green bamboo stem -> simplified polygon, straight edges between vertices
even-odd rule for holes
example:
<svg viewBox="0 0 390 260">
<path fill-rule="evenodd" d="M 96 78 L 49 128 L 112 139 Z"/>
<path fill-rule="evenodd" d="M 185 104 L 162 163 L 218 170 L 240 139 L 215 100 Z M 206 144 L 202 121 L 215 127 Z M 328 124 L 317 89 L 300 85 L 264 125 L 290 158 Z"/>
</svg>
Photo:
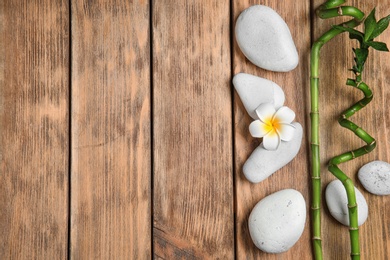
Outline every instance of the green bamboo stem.
<svg viewBox="0 0 390 260">
<path fill-rule="evenodd" d="M 315 41 L 312 47 L 311 53 L 310 70 L 310 82 L 311 104 L 311 110 L 310 114 L 311 120 L 311 145 L 312 167 L 312 203 L 311 207 L 312 217 L 312 243 L 314 256 L 316 260 L 323 260 L 321 234 L 321 180 L 320 170 L 319 129 L 319 61 L 320 51 L 323 45 L 342 32 L 342 31 L 335 28 L 332 28 Z M 354 18 L 347 22 L 341 24 L 342 26 L 355 27 L 363 21 L 364 15 L 361 11 L 353 7 L 343 8 L 344 7 L 339 8 L 338 6 L 344 3 L 344 0 L 329 0 L 317 9 L 317 16 L 324 18 L 329 18 L 339 16 L 350 16 Z"/>
<path fill-rule="evenodd" d="M 373 95 L 370 89 L 364 82 L 360 82 L 360 77 L 359 75 L 355 81 L 349 79 L 346 84 L 355 87 L 362 91 L 364 94 L 364 98 L 357 102 L 342 113 L 338 120 L 341 126 L 350 130 L 353 132 L 366 143 L 366 145 L 358 149 L 344 153 L 333 158 L 329 161 L 328 168 L 343 184 L 347 192 L 349 215 L 349 226 L 351 249 L 351 258 L 355 260 L 360 259 L 359 235 L 358 220 L 358 210 L 356 201 L 355 190 L 353 182 L 350 178 L 339 169 L 337 165 L 351 160 L 368 153 L 374 149 L 376 145 L 375 139 L 362 129 L 347 119 L 371 102 Z"/>
</svg>

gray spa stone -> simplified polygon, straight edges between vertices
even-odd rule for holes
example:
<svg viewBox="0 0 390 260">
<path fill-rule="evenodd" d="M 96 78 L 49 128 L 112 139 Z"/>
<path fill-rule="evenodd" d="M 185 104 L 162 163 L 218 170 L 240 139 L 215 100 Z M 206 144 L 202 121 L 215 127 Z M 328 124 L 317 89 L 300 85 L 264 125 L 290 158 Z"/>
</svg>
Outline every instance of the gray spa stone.
<svg viewBox="0 0 390 260">
<path fill-rule="evenodd" d="M 235 29 L 236 39 L 239 46 L 244 55 L 254 64 L 264 69 L 280 72 L 286 72 L 295 68 L 298 64 L 298 54 L 289 29 L 284 20 L 272 9 L 266 6 L 260 5 L 254 5 L 244 10 L 237 19 Z"/>
<path fill-rule="evenodd" d="M 371 193 L 377 195 L 390 195 L 390 164 L 386 162 L 382 161 L 374 161 L 369 163 L 368 163 L 359 169 L 358 176 L 359 180 L 366 190 Z"/>
<path fill-rule="evenodd" d="M 338 221 L 344 225 L 349 227 L 349 222 L 348 203 L 347 194 L 343 185 L 340 180 L 337 179 L 329 183 L 327 186 L 325 193 L 326 202 L 331 215 Z M 366 220 L 368 216 L 368 206 L 366 201 L 364 197 L 360 191 L 355 187 L 356 200 L 358 207 L 358 226 L 362 225 Z"/>
<path fill-rule="evenodd" d="M 260 144 L 252 153 L 243 166 L 243 172 L 245 176 L 249 181 L 253 183 L 257 183 L 262 181 L 284 166 L 288 163 L 298 154 L 301 144 L 303 131 L 302 127 L 299 123 L 295 122 L 292 124 L 296 127 L 293 139 L 289 142 L 281 141 L 280 145 L 278 149 L 273 151 L 267 150 Z"/>
<path fill-rule="evenodd" d="M 272 103 L 275 107 L 277 109 L 284 105 L 285 97 L 283 90 L 277 84 L 272 81 L 259 77 L 249 74 L 243 73 L 239 73 L 234 76 L 233 80 L 233 84 L 245 108 L 250 116 L 254 119 L 258 119 L 255 111 L 257 107 L 261 104 L 266 103 Z"/>
<path fill-rule="evenodd" d="M 254 244 L 260 249 L 265 252 L 272 253 L 281 253 L 286 251 L 289 249 L 298 241 L 302 234 L 304 229 L 306 218 L 306 203 L 301 193 L 293 189 L 286 189 L 274 193 L 264 198 L 256 204 L 249 217 L 248 223 L 250 235 Z"/>
</svg>

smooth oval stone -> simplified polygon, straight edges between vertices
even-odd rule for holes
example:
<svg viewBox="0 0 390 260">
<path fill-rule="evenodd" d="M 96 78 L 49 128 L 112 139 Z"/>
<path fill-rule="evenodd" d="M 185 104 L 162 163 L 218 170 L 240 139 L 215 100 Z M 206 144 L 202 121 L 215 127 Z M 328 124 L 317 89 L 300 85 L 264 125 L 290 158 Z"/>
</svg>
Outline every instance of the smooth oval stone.
<svg viewBox="0 0 390 260">
<path fill-rule="evenodd" d="M 245 163 L 243 167 L 243 172 L 245 176 L 249 181 L 253 183 L 257 183 L 262 181 L 271 175 L 291 161 L 298 153 L 301 145 L 302 137 L 303 132 L 302 127 L 299 123 L 295 122 L 292 124 L 296 127 L 293 139 L 289 142 L 281 141 L 280 145 L 278 149 L 273 151 L 266 150 L 261 143 L 252 153 Z"/>
<path fill-rule="evenodd" d="M 283 90 L 277 84 L 272 81 L 259 77 L 249 74 L 243 73 L 239 73 L 234 76 L 233 80 L 233 84 L 246 110 L 250 116 L 254 119 L 258 119 L 255 111 L 257 107 L 261 104 L 266 103 L 272 103 L 275 107 L 277 109 L 284 105 L 285 97 Z"/>
<path fill-rule="evenodd" d="M 236 40 L 242 52 L 251 62 L 260 67 L 268 70 L 280 72 L 286 72 L 295 68 L 298 63 L 298 54 L 289 29 L 284 20 L 272 9 L 266 6 L 260 5 L 254 5 L 243 11 L 238 17 L 235 28 Z"/>
<path fill-rule="evenodd" d="M 358 174 L 358 178 L 361 183 L 367 191 L 373 194 L 378 195 L 390 195 L 390 164 L 386 162 L 380 161 L 373 161 L 368 163 L 359 169 Z"/>
<path fill-rule="evenodd" d="M 250 214 L 248 222 L 250 235 L 255 245 L 264 252 L 273 253 L 279 253 L 284 252 L 291 248 L 299 239 L 303 233 L 306 217 L 306 203 L 301 193 L 293 189 L 285 189 L 272 194 L 259 201 L 255 206 Z"/>
<path fill-rule="evenodd" d="M 348 203 L 347 194 L 343 185 L 340 180 L 337 179 L 329 183 L 327 186 L 325 194 L 326 202 L 331 215 L 338 221 L 344 225 L 349 227 L 349 220 Z M 355 187 L 356 201 L 358 205 L 358 226 L 362 225 L 366 220 L 368 216 L 368 206 L 366 201 L 364 197 L 360 191 Z"/>
</svg>

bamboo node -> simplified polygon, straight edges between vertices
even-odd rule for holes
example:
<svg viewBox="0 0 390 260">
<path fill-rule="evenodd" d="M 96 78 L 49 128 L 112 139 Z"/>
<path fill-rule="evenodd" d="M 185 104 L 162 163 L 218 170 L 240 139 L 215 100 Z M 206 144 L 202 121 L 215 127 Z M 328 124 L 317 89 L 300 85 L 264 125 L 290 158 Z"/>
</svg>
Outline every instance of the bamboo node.
<svg viewBox="0 0 390 260">
<path fill-rule="evenodd" d="M 347 178 L 343 181 L 341 182 L 344 184 L 349 180 L 351 179 L 349 178 Z"/>
<path fill-rule="evenodd" d="M 359 131 L 364 131 L 361 127 L 357 127 L 354 131 L 354 132 L 357 136 Z"/>
<path fill-rule="evenodd" d="M 353 230 L 359 230 L 359 228 L 357 227 L 349 227 L 349 230 L 355 231 Z"/>
<path fill-rule="evenodd" d="M 319 176 L 313 176 L 310 178 L 314 179 L 318 179 L 318 180 L 322 178 Z"/>
<path fill-rule="evenodd" d="M 349 205 L 348 203 L 348 208 L 352 209 L 350 208 L 356 208 L 357 207 L 357 203 L 353 204 L 355 205 Z"/>
<path fill-rule="evenodd" d="M 352 253 L 349 255 L 354 256 L 360 256 L 360 253 Z"/>
<path fill-rule="evenodd" d="M 312 210 L 319 210 L 321 208 L 319 207 L 311 207 Z"/>
<path fill-rule="evenodd" d="M 322 240 L 321 237 L 313 236 L 312 238 L 313 240 L 317 240 L 321 241 Z"/>
<path fill-rule="evenodd" d="M 310 144 L 312 145 L 319 146 L 319 145 L 320 144 L 316 143 L 311 142 Z"/>
<path fill-rule="evenodd" d="M 338 8 L 338 13 L 341 17 L 343 15 L 343 11 L 340 5 Z"/>
<path fill-rule="evenodd" d="M 354 151 L 351 151 L 352 157 L 354 160 L 356 157 Z"/>
</svg>

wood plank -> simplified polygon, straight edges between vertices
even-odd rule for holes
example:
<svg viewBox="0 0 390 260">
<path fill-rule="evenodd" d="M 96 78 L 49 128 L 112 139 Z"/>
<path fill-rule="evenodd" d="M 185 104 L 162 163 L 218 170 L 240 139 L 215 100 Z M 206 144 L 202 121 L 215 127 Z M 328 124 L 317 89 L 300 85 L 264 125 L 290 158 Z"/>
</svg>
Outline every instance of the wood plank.
<svg viewBox="0 0 390 260">
<path fill-rule="evenodd" d="M 0 132 L 0 240 L 0 259 L 67 259 L 68 223 L 68 152 L 69 140 L 68 136 L 69 90 L 69 11 L 67 1 L 58 0 L 24 1 L 5 0 L 0 2 Z"/>
<path fill-rule="evenodd" d="M 359 182 L 357 178 L 357 170 L 366 163 L 376 160 L 390 161 L 389 145 L 390 139 L 389 129 L 390 123 L 387 101 L 390 96 L 390 91 L 388 87 L 390 83 L 388 76 L 390 71 L 390 54 L 377 52 L 371 49 L 362 80 L 368 84 L 373 91 L 374 95 L 374 100 L 350 119 L 359 125 L 375 138 L 378 144 L 375 150 L 369 154 L 339 166 L 346 174 L 350 176 L 366 199 L 369 206 L 369 217 L 365 224 L 360 227 L 362 259 L 387 259 L 390 254 L 390 216 L 385 212 L 390 212 L 390 196 L 376 196 L 367 192 Z M 324 46 L 321 51 L 320 72 L 320 134 L 323 186 L 335 179 L 326 169 L 325 165 L 330 158 L 348 150 L 361 147 L 364 143 L 351 132 L 339 126 L 336 119 L 342 111 L 363 97 L 361 92 L 345 85 L 347 77 L 353 78 L 353 74 L 347 70 L 353 66 L 353 58 L 352 47 L 358 47 L 356 43 L 349 40 L 346 34 L 337 37 Z M 328 211 L 324 209 L 322 215 L 322 224 L 324 255 L 324 259 L 348 259 L 350 253 L 348 229 L 343 227 L 331 217 Z M 346 1 L 348 5 L 356 6 L 367 14 L 371 11 L 373 7 L 377 6 L 377 19 L 390 14 L 390 3 L 385 1 L 378 0 L 374 1 Z M 324 21 L 314 16 L 313 23 L 314 38 L 318 37 L 333 25 L 347 19 L 337 18 Z M 390 30 L 378 38 L 389 45 Z M 312 5 L 314 9 L 325 1 L 315 0 Z"/>
<path fill-rule="evenodd" d="M 266 196 L 281 189 L 292 188 L 301 192 L 306 200 L 307 213 L 310 207 L 309 190 L 309 168 L 307 144 L 307 137 L 303 138 L 300 152 L 294 160 L 261 183 L 253 184 L 246 180 L 242 172 L 243 165 L 254 149 L 260 144 L 261 140 L 251 138 L 248 128 L 252 120 L 246 112 L 236 92 L 234 97 L 235 143 L 235 175 L 237 214 L 236 228 L 237 246 L 237 259 L 297 259 L 297 256 L 307 256 L 311 253 L 309 220 L 307 216 L 304 233 L 298 242 L 287 252 L 280 254 L 266 254 L 255 247 L 250 237 L 248 227 L 248 218 L 251 211 L 257 202 Z M 262 1 L 261 4 L 271 7 L 285 20 L 289 27 L 300 57 L 298 67 L 290 72 L 282 73 L 270 72 L 257 67 L 245 58 L 234 39 L 233 70 L 234 74 L 242 72 L 251 74 L 274 81 L 284 90 L 286 98 L 285 104 L 296 112 L 296 121 L 302 124 L 304 132 L 308 132 L 307 113 L 309 108 L 308 97 L 308 64 L 310 41 L 310 7 L 308 1 L 302 1 L 298 3 L 293 1 Z M 244 9 L 259 3 L 253 0 L 233 0 L 233 29 L 238 16 Z"/>
<path fill-rule="evenodd" d="M 155 1 L 153 5 L 153 92 L 154 194 L 154 255 L 166 259 L 178 259 L 211 258 L 232 259 L 234 255 L 234 239 L 232 151 L 232 110 L 230 80 L 231 76 L 230 66 L 229 21 L 229 1 Z"/>
<path fill-rule="evenodd" d="M 72 105 L 71 206 L 71 257 L 75 259 L 151 259 L 151 198 L 150 181 L 151 177 L 150 106 L 150 78 L 149 1 L 122 1 L 118 0 L 106 1 L 72 1 Z"/>
</svg>

